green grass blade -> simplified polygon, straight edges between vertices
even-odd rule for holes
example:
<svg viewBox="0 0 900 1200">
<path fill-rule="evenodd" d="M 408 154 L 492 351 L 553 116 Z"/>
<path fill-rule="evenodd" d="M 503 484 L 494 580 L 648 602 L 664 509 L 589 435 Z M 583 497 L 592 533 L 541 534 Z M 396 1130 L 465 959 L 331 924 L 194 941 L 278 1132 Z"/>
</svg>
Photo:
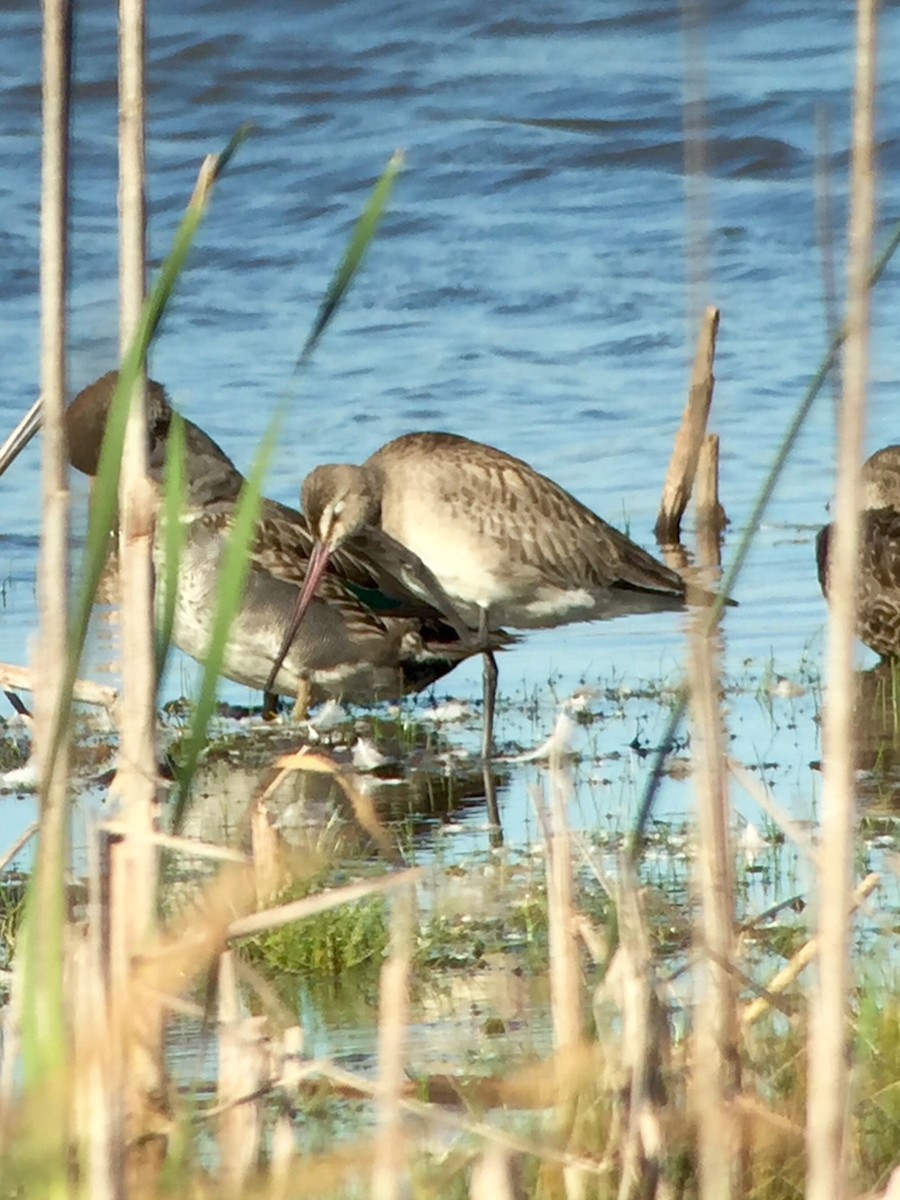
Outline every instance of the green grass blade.
<svg viewBox="0 0 900 1200">
<path fill-rule="evenodd" d="M 403 166 L 403 154 L 397 150 L 391 158 L 384 172 L 374 187 L 367 204 L 356 226 L 348 248 L 329 285 L 297 363 L 297 369 L 305 366 L 320 338 L 336 312 L 360 266 L 370 243 L 373 239 L 392 192 L 396 178 Z"/>
<path fill-rule="evenodd" d="M 281 422 L 281 414 L 277 412 L 261 444 L 252 468 L 239 497 L 231 529 L 222 556 L 217 586 L 216 609 L 199 693 L 186 743 L 185 756 L 179 772 L 179 785 L 173 817 L 173 829 L 176 833 L 181 827 L 193 778 L 200 755 L 206 743 L 206 731 L 214 710 L 217 684 L 221 672 L 230 630 L 239 607 L 250 566 L 249 553 L 260 509 L 262 484 L 273 454 Z"/>
<path fill-rule="evenodd" d="M 186 447 L 184 421 L 179 414 L 173 413 L 167 441 L 163 511 L 164 562 L 156 580 L 157 589 L 156 682 L 158 692 L 171 645 L 176 611 L 178 575 L 185 538 L 185 527 L 182 519 L 187 492 L 186 469 Z"/>
</svg>

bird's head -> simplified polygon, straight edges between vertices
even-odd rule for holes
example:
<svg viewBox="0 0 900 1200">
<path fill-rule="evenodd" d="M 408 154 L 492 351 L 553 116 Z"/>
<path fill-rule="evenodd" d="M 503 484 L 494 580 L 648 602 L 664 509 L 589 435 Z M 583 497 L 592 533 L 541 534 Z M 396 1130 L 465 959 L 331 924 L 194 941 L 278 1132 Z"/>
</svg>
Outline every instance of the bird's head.
<svg viewBox="0 0 900 1200">
<path fill-rule="evenodd" d="M 331 553 L 346 540 L 352 537 L 367 525 L 376 525 L 379 520 L 379 506 L 367 468 L 348 464 L 333 464 L 317 467 L 304 480 L 301 493 L 301 503 L 315 538 Z"/>
</svg>

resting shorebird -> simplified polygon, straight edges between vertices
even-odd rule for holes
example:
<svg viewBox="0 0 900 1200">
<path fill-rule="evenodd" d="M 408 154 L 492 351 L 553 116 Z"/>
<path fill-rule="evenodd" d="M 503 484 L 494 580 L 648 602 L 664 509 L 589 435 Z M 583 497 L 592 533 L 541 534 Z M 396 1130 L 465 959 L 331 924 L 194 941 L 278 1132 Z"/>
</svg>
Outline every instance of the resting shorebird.
<svg viewBox="0 0 900 1200">
<path fill-rule="evenodd" d="M 683 608 L 689 599 L 685 580 L 593 513 L 556 483 L 505 452 L 460 436 L 443 433 L 413 433 L 387 443 L 360 466 L 347 464 L 319 466 L 304 479 L 301 504 L 318 541 L 310 559 L 310 570 L 282 649 L 287 650 L 334 552 L 353 547 L 355 537 L 375 527 L 410 550 L 428 567 L 450 600 L 459 619 L 477 633 L 484 653 L 484 756 L 491 755 L 498 666 L 488 639 L 501 625 L 527 629 Z"/>
<path fill-rule="evenodd" d="M 238 683 L 283 695 L 297 696 L 301 705 L 330 696 L 361 702 L 393 698 L 423 689 L 481 648 L 458 621 L 437 583 L 410 552 L 377 534 L 335 557 L 303 629 L 273 670 L 292 613 L 296 608 L 315 540 L 303 515 L 272 500 L 264 499 L 250 552 L 250 571 L 239 610 L 230 634 L 222 673 Z M 195 424 L 185 420 L 186 462 L 186 535 L 180 564 L 173 641 L 187 654 L 202 662 L 209 644 L 221 558 L 244 477 L 218 445 Z M 110 372 L 81 391 L 66 412 L 71 463 L 89 476 L 96 473 L 106 419 L 117 382 L 117 372 Z M 150 380 L 147 395 L 148 458 L 152 478 L 161 482 L 173 412 L 163 386 Z M 37 430 L 39 412 L 14 433 L 0 459 L 1 473 Z M 513 639 L 498 632 L 493 643 L 497 649 Z"/>
<path fill-rule="evenodd" d="M 883 658 L 900 658 L 900 445 L 890 445 L 876 452 L 863 465 L 861 474 L 863 494 L 859 544 L 857 633 L 860 640 Z M 829 525 L 820 530 L 816 543 L 818 577 L 824 596 L 828 596 L 830 546 L 833 526 Z"/>
</svg>

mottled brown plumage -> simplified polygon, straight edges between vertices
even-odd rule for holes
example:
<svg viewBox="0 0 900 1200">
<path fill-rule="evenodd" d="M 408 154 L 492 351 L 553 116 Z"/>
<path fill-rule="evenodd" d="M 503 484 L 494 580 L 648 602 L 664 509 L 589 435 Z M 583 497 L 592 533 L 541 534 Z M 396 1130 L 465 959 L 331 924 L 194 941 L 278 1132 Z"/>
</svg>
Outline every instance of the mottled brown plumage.
<svg viewBox="0 0 900 1200">
<path fill-rule="evenodd" d="M 327 695 L 364 702 L 420 690 L 479 649 L 452 613 L 446 621 L 431 599 L 441 602 L 441 589 L 415 557 L 401 547 L 383 546 L 377 533 L 335 556 L 309 620 L 276 670 L 272 670 L 304 578 L 315 540 L 303 515 L 272 500 L 263 500 L 251 550 L 249 577 L 227 647 L 223 674 L 240 683 L 287 695 L 307 694 L 314 701 Z M 199 427 L 185 420 L 186 468 L 185 539 L 179 571 L 174 640 L 183 651 L 201 661 L 205 658 L 211 631 L 220 561 L 244 478 L 222 449 Z M 96 473 L 107 414 L 117 385 L 117 373 L 112 371 L 82 390 L 66 412 L 71 463 L 89 476 Z M 147 450 L 151 477 L 162 482 L 173 412 L 162 385 L 149 380 L 147 396 Z M 39 419 L 12 439 L 12 450 L 0 464 L 1 472 L 37 429 Z M 511 639 L 499 633 L 493 643 L 499 647 Z M 157 563 L 162 553 L 162 539 L 157 539 Z"/>
<path fill-rule="evenodd" d="M 360 466 L 341 464 L 318 467 L 303 481 L 302 506 L 322 548 L 311 555 L 310 575 L 291 628 L 296 629 L 329 555 L 354 546 L 357 538 L 374 528 L 409 550 L 428 567 L 459 618 L 485 642 L 485 756 L 490 752 L 497 667 L 486 641 L 490 632 L 505 625 L 523 629 L 555 626 L 573 621 L 607 619 L 627 614 L 679 609 L 689 600 L 685 581 L 529 464 L 495 448 L 448 433 L 414 433 L 390 441 Z"/>
<path fill-rule="evenodd" d="M 527 463 L 492 447 L 456 435 L 425 433 L 406 435 L 383 446 L 359 468 L 344 465 L 317 467 L 303 483 L 303 507 L 312 528 L 333 548 L 350 547 L 362 528 L 376 526 L 412 551 L 428 566 L 470 627 L 509 625 L 526 628 L 683 607 L 687 594 L 684 580 Z"/>
<path fill-rule="evenodd" d="M 857 634 L 862 642 L 884 658 L 900 658 L 900 445 L 892 445 L 876 451 L 862 467 L 863 511 L 861 515 L 857 604 Z M 834 526 L 827 525 L 818 533 L 816 545 L 818 576 L 824 595 L 828 595 L 830 549 Z"/>
</svg>

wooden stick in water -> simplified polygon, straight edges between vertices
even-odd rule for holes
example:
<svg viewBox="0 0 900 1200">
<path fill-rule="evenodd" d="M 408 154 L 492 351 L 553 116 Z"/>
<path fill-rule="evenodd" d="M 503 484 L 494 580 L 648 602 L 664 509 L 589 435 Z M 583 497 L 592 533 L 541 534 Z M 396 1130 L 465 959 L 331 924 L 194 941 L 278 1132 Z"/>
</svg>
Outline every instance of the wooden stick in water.
<svg viewBox="0 0 900 1200">
<path fill-rule="evenodd" d="M 719 500 L 719 436 L 707 433 L 702 442 L 697 466 L 695 504 L 697 541 L 700 560 L 703 566 L 721 567 L 721 536 L 726 520 L 724 511 Z"/>
<path fill-rule="evenodd" d="M 681 521 L 692 491 L 700 450 L 705 434 L 714 386 L 713 365 L 720 310 L 710 305 L 706 310 L 698 341 L 692 374 L 689 396 L 671 458 L 655 529 L 656 540 L 662 545 L 678 543 L 681 539 Z"/>
</svg>

